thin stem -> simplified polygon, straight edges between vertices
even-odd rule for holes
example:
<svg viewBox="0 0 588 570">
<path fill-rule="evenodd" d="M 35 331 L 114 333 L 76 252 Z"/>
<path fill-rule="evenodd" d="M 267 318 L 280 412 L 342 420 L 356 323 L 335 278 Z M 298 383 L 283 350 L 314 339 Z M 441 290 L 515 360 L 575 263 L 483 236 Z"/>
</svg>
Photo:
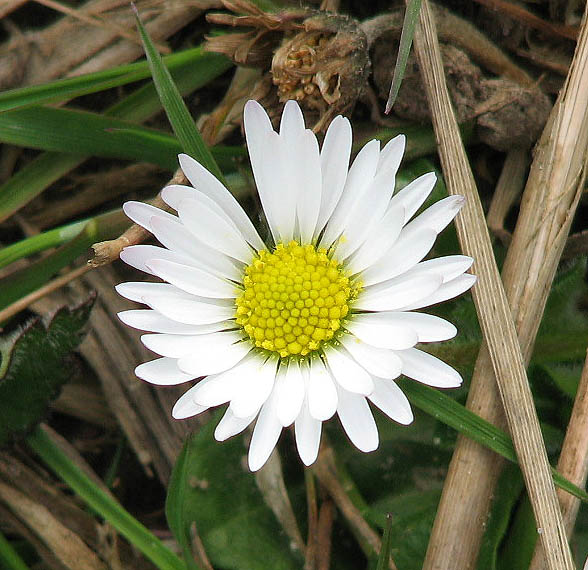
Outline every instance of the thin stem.
<svg viewBox="0 0 588 570">
<path fill-rule="evenodd" d="M 123 536 L 161 570 L 186 570 L 185 564 L 155 536 L 120 505 L 100 489 L 65 455 L 41 427 L 37 428 L 26 440 L 30 448 L 81 498 L 98 514 L 111 524 Z"/>
</svg>

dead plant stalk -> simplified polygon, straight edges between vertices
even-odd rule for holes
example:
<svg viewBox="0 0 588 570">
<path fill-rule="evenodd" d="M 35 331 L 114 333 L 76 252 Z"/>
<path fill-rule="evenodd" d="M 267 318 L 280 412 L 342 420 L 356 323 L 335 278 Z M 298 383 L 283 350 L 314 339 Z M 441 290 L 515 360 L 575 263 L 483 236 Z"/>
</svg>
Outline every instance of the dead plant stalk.
<svg viewBox="0 0 588 570">
<path fill-rule="evenodd" d="M 548 568 L 560 570 L 574 567 L 566 537 L 534 406 L 525 371 L 524 357 L 528 358 L 579 195 L 579 188 L 586 146 L 587 119 L 588 75 L 585 69 L 586 29 L 584 24 L 571 72 L 540 143 L 527 185 L 517 228 L 504 272 L 508 295 L 522 342 L 518 342 L 517 333 L 495 262 L 475 183 L 463 148 L 447 91 L 433 21 L 427 0 L 421 10 L 421 24 L 415 36 L 415 43 L 430 103 L 444 171 L 449 191 L 466 195 L 468 203 L 457 220 L 458 233 L 464 252 L 475 257 L 475 273 L 480 277 L 473 293 L 485 342 L 475 369 L 471 391 L 486 393 L 469 407 L 479 413 L 487 400 L 496 395 L 492 379 L 493 371 L 517 452 L 546 554 Z M 495 457 L 487 452 L 480 454 L 475 453 L 452 461 L 452 471 L 460 470 L 463 478 L 450 474 L 438 513 L 424 568 L 474 568 L 486 513 L 472 508 L 481 505 L 486 509 L 499 470 L 492 467 Z M 500 401 L 495 397 L 495 418 L 500 417 Z M 483 500 L 471 499 L 483 493 Z"/>
</svg>

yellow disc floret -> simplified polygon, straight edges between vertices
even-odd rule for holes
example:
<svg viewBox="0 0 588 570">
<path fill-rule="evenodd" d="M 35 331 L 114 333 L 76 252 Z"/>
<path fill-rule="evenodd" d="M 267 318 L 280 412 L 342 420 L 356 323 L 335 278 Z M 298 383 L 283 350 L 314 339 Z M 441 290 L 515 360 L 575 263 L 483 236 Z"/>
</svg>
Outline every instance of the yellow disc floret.
<svg viewBox="0 0 588 570">
<path fill-rule="evenodd" d="M 278 353 L 282 357 L 307 354 L 318 349 L 322 343 L 333 338 L 349 310 L 349 303 L 357 294 L 357 289 L 343 272 L 341 266 L 336 260 L 329 258 L 325 250 L 292 241 L 286 245 L 279 243 L 273 252 L 262 250 L 245 270 L 243 279 L 244 291 L 236 300 L 236 322 L 241 326 L 257 347 Z"/>
</svg>

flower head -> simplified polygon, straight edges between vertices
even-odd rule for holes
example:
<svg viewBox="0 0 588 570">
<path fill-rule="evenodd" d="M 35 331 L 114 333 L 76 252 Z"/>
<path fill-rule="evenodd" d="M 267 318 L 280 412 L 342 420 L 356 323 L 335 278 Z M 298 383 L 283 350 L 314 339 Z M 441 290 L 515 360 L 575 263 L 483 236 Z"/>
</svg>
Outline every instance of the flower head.
<svg viewBox="0 0 588 570">
<path fill-rule="evenodd" d="M 378 447 L 378 432 L 367 400 L 397 422 L 408 425 L 413 418 L 409 402 L 394 381 L 401 374 L 434 387 L 458 387 L 463 380 L 454 369 L 414 345 L 450 339 L 457 333 L 454 326 L 442 318 L 414 311 L 462 294 L 474 284 L 475 277 L 466 273 L 473 259 L 459 255 L 423 261 L 441 230 L 453 219 L 463 203 L 462 196 L 444 198 L 412 220 L 437 181 L 433 173 L 423 175 L 394 195 L 394 179 L 404 151 L 404 136 L 397 137 L 381 148 L 378 140 L 367 142 L 349 168 L 352 135 L 349 121 L 340 115 L 332 121 L 320 151 L 315 135 L 305 128 L 303 116 L 296 102 L 287 102 L 278 133 L 274 131 L 265 110 L 253 100 L 245 106 L 245 129 L 251 164 L 271 237 L 264 241 L 232 195 L 215 177 L 188 155 L 180 155 L 180 165 L 193 187 L 171 185 L 161 191 L 165 202 L 179 214 L 175 216 L 143 203 L 129 202 L 123 207 L 129 217 L 153 233 L 164 247 L 137 245 L 126 248 L 120 256 L 126 263 L 162 279 L 164 283 L 122 283 L 116 288 L 121 295 L 151 307 L 118 314 L 127 325 L 151 332 L 142 337 L 143 344 L 162 357 L 137 366 L 136 375 L 152 384 L 173 385 L 200 379 L 176 403 L 171 414 L 181 420 L 218 405 L 229 404 L 214 434 L 219 442 L 239 433 L 255 421 L 249 452 L 249 467 L 256 471 L 266 462 L 284 427 L 294 424 L 298 452 L 306 466 L 314 462 L 318 453 L 322 424 L 336 413 L 352 443 L 364 452 Z"/>
</svg>

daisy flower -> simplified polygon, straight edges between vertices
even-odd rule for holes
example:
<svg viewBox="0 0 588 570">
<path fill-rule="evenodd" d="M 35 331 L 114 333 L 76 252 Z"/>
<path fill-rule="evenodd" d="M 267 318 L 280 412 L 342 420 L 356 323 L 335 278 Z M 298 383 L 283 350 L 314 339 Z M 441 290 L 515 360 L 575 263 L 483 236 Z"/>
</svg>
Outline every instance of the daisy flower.
<svg viewBox="0 0 588 570">
<path fill-rule="evenodd" d="M 212 407 L 229 404 L 214 434 L 220 442 L 243 431 L 255 421 L 248 457 L 251 471 L 263 467 L 284 428 L 293 424 L 297 448 L 304 465 L 311 465 L 317 457 L 323 422 L 337 414 L 348 437 L 357 448 L 367 453 L 378 447 L 378 432 L 368 401 L 401 425 L 414 420 L 409 402 L 394 380 L 402 374 L 430 386 L 449 388 L 460 386 L 462 379 L 452 367 L 414 346 L 454 338 L 457 328 L 442 318 L 414 311 L 457 296 L 472 287 L 476 277 L 465 273 L 474 260 L 461 254 L 423 261 L 439 233 L 454 217 L 465 200 L 458 196 L 446 197 L 412 219 L 435 185 L 435 173 L 424 174 L 394 195 L 394 183 L 406 140 L 400 135 L 381 148 L 378 139 L 366 143 L 349 168 L 352 139 L 350 122 L 340 115 L 332 121 L 320 150 L 315 133 L 305 128 L 302 112 L 295 101 L 287 101 L 277 134 L 264 110 L 256 101 L 246 103 L 244 125 L 251 164 L 270 237 L 264 240 L 230 192 L 198 162 L 186 155 L 178 156 L 181 167 L 192 186 L 170 185 L 161 194 L 177 216 L 140 202 L 126 202 L 123 210 L 134 221 L 153 233 L 163 246 L 135 245 L 123 249 L 121 260 L 164 281 L 123 283 L 116 287 L 119 294 L 150 308 L 119 313 L 122 322 L 150 333 L 142 336 L 143 344 L 161 357 L 136 367 L 137 377 L 156 385 L 173 385 L 198 380 L 176 403 L 171 414 L 178 419 L 194 416 Z"/>
</svg>

